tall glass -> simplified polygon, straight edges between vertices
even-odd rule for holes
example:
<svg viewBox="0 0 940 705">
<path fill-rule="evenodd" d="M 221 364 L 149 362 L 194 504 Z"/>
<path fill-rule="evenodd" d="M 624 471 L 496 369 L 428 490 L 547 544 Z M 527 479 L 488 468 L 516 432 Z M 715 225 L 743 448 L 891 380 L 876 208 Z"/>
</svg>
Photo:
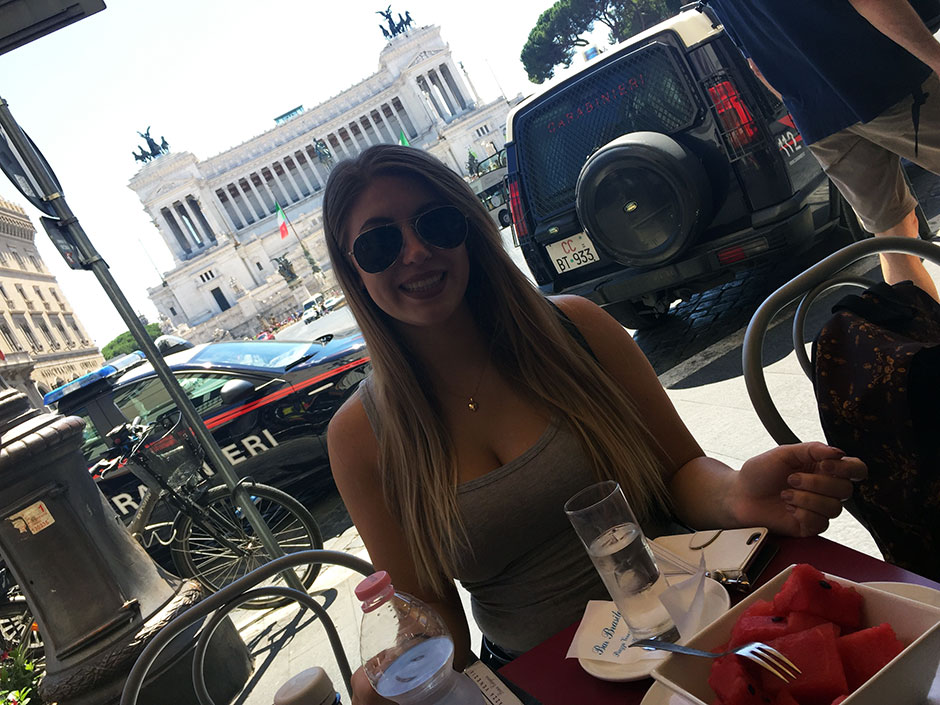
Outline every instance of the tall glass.
<svg viewBox="0 0 940 705">
<path fill-rule="evenodd" d="M 667 589 L 667 585 L 630 507 L 618 483 L 614 481 L 605 481 L 588 487 L 575 495 L 565 503 L 565 512 L 582 542 L 630 631 L 632 639 L 657 638 L 666 641 L 676 641 L 679 637 L 678 630 L 658 597 Z"/>
</svg>

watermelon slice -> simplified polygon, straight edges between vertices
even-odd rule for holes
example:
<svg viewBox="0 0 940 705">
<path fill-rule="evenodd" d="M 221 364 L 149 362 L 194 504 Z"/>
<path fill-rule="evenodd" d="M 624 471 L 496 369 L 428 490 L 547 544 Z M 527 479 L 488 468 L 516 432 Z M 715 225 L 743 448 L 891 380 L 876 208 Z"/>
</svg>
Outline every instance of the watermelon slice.
<svg viewBox="0 0 940 705">
<path fill-rule="evenodd" d="M 783 636 L 768 643 L 790 659 L 801 671 L 800 675 L 786 686 L 781 679 L 766 671 L 761 674 L 764 689 L 776 693 L 785 688 L 802 705 L 830 705 L 833 699 L 849 692 L 845 674 L 837 645 L 839 631 L 836 625 L 825 623 L 803 631 Z"/>
<path fill-rule="evenodd" d="M 904 647 L 889 624 L 883 624 L 840 637 L 837 641 L 837 647 L 843 663 L 848 684 L 851 690 L 858 688 L 902 651 Z"/>
<path fill-rule="evenodd" d="M 839 624 L 845 631 L 857 629 L 861 623 L 862 596 L 853 589 L 828 581 L 822 573 L 808 564 L 801 564 L 794 567 L 790 575 L 774 599 L 773 604 L 778 614 L 787 614 L 792 611 L 807 612 Z"/>
<path fill-rule="evenodd" d="M 767 642 L 785 635 L 800 632 L 826 622 L 825 618 L 806 612 L 792 612 L 785 616 L 775 615 L 771 616 L 741 616 L 732 628 L 730 644 L 730 649 L 749 642 Z"/>
<path fill-rule="evenodd" d="M 760 679 L 747 667 L 744 659 L 734 655 L 730 655 L 715 660 L 712 667 L 708 681 L 709 685 L 718 697 L 719 701 L 724 705 L 766 705 L 770 700 L 762 689 Z"/>
</svg>

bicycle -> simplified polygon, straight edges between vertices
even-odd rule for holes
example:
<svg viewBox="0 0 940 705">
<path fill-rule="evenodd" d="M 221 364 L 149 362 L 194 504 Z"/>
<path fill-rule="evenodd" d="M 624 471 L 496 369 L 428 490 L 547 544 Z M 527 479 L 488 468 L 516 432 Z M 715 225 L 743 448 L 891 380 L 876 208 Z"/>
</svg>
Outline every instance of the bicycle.
<svg viewBox="0 0 940 705">
<path fill-rule="evenodd" d="M 42 638 L 25 598 L 20 591 L 18 586 L 12 579 L 4 562 L 0 558 L 0 652 L 9 652 L 24 642 L 27 643 L 27 656 L 34 661 L 41 659 L 44 655 L 44 646 Z"/>
<path fill-rule="evenodd" d="M 127 529 L 148 550 L 155 541 L 169 547 L 172 562 L 180 577 L 196 579 L 213 593 L 271 559 L 242 511 L 236 506 L 232 489 L 213 481 L 211 468 L 205 463 L 204 452 L 181 422 L 181 413 L 174 419 L 167 415 L 157 422 L 142 425 L 139 418 L 118 426 L 107 434 L 112 448 L 91 470 L 102 477 L 117 468 L 126 466 L 147 488 Z M 245 478 L 238 483 L 244 487 L 285 553 L 322 548 L 323 542 L 319 526 L 312 514 L 297 500 L 281 490 Z M 320 564 L 309 564 L 296 571 L 303 588 L 311 587 L 320 570 Z M 243 606 L 262 609 L 289 604 L 288 598 L 271 596 L 258 598 Z M 171 520 L 149 523 L 161 500 L 177 512 Z M 286 582 L 281 574 L 274 582 Z"/>
</svg>

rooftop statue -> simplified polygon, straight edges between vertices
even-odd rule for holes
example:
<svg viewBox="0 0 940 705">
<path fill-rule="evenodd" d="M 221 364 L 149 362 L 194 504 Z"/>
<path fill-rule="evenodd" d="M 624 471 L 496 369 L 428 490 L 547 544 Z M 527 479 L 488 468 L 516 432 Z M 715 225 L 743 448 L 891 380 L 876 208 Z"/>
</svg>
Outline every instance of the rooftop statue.
<svg viewBox="0 0 940 705">
<path fill-rule="evenodd" d="M 380 28 L 385 38 L 390 39 L 400 34 L 404 33 L 406 29 L 412 26 L 413 21 L 408 10 L 403 17 L 399 12 L 397 23 L 392 16 L 391 4 L 383 11 L 376 11 L 376 14 L 380 14 L 387 23 L 387 28 L 380 24 Z"/>
<path fill-rule="evenodd" d="M 140 161 L 145 163 L 160 156 L 169 152 L 169 145 L 166 140 L 162 135 L 160 145 L 151 137 L 150 132 L 151 127 L 149 125 L 145 132 L 138 131 L 138 135 L 145 139 L 147 147 L 139 146 L 140 152 L 133 152 L 136 161 Z"/>
</svg>

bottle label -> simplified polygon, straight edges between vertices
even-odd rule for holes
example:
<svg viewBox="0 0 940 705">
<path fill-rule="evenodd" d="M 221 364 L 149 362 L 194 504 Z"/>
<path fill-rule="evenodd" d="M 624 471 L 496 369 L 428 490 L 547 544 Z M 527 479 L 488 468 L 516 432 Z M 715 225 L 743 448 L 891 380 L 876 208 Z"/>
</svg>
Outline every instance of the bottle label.
<svg viewBox="0 0 940 705">
<path fill-rule="evenodd" d="M 523 705 L 519 698 L 507 689 L 506 685 L 482 662 L 478 660 L 466 668 L 464 672 L 479 688 L 485 699 L 487 705 Z"/>
</svg>

